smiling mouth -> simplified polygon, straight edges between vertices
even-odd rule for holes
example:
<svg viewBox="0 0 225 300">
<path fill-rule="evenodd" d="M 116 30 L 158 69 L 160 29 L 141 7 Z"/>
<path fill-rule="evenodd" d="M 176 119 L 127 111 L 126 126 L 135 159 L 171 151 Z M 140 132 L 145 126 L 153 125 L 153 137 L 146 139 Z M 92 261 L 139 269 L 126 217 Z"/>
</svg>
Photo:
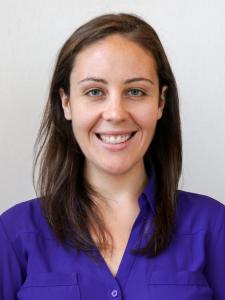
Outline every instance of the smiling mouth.
<svg viewBox="0 0 225 300">
<path fill-rule="evenodd" d="M 135 135 L 137 131 L 135 131 L 128 134 L 120 135 L 107 135 L 96 133 L 97 138 L 103 142 L 107 144 L 121 144 L 126 142 L 131 139 Z"/>
</svg>

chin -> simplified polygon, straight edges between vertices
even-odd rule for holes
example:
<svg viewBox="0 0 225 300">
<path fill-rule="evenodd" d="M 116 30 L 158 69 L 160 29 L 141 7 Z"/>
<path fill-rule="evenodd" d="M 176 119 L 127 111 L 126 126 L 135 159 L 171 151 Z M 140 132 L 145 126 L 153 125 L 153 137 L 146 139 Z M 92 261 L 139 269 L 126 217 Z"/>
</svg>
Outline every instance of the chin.
<svg viewBox="0 0 225 300">
<path fill-rule="evenodd" d="M 128 173 L 131 168 L 127 166 L 121 166 L 123 165 L 115 166 L 116 165 L 108 167 L 103 168 L 104 172 L 110 175 L 112 175 L 116 176 L 121 175 Z"/>
</svg>

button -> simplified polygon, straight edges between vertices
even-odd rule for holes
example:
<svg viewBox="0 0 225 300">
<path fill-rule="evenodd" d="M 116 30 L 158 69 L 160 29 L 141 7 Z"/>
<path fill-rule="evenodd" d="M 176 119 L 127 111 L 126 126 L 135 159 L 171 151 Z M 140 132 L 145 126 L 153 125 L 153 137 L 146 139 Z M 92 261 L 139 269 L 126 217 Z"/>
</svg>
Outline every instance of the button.
<svg viewBox="0 0 225 300">
<path fill-rule="evenodd" d="M 113 298 L 114 298 L 118 296 L 118 292 L 115 288 L 114 290 L 112 290 L 111 294 Z"/>
</svg>

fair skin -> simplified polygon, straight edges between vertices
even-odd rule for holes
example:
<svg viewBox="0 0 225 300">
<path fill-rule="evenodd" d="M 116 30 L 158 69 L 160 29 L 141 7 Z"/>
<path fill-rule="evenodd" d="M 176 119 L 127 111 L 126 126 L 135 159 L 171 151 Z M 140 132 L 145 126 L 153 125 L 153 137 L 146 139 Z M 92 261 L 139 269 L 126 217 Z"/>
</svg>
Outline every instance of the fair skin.
<svg viewBox="0 0 225 300">
<path fill-rule="evenodd" d="M 144 168 L 143 157 L 152 140 L 157 122 L 162 115 L 165 102 L 164 97 L 166 86 L 162 90 L 162 94 L 159 94 L 159 85 L 155 62 L 153 56 L 137 44 L 117 34 L 114 34 L 92 44 L 78 53 L 70 78 L 70 94 L 68 95 L 60 88 L 60 94 L 65 118 L 72 121 L 72 126 L 75 137 L 85 157 L 85 175 L 87 179 L 96 190 L 105 197 L 107 203 L 98 202 L 100 207 L 115 242 L 115 256 L 107 262 L 111 267 L 111 271 L 115 274 L 128 239 L 134 221 L 139 213 L 138 198 L 147 181 L 147 176 Z"/>
</svg>

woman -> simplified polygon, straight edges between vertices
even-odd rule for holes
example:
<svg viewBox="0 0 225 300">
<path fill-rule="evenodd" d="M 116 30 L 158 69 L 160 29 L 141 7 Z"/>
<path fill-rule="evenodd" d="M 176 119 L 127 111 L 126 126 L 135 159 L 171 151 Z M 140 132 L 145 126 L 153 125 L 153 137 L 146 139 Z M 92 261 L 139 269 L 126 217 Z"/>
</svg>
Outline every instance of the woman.
<svg viewBox="0 0 225 300">
<path fill-rule="evenodd" d="M 182 154 L 180 120 L 176 83 L 164 50 L 154 29 L 138 16 L 125 14 L 110 14 L 97 17 L 77 29 L 65 43 L 59 54 L 52 80 L 48 100 L 36 144 L 37 148 L 34 171 L 40 159 L 37 189 L 38 198 L 18 204 L 1 215 L 0 237 L 1 241 L 0 258 L 1 299 L 7 300 L 66 299 L 143 299 L 173 299 L 220 300 L 225 299 L 225 288 L 222 283 L 225 276 L 225 262 L 223 255 L 225 248 L 225 206 L 218 201 L 202 195 L 177 190 L 182 164 Z"/>
</svg>

